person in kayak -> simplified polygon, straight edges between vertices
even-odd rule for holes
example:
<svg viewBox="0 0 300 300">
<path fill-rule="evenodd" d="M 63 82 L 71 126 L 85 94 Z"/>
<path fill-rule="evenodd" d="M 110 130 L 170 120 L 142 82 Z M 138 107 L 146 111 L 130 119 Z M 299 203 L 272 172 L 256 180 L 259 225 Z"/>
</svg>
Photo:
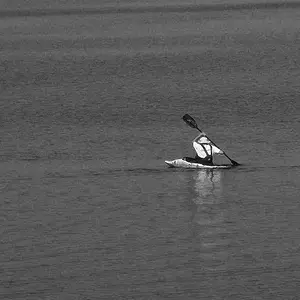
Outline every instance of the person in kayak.
<svg viewBox="0 0 300 300">
<path fill-rule="evenodd" d="M 206 137 L 205 133 L 200 133 L 193 141 L 193 146 L 196 152 L 195 161 L 197 163 L 199 163 L 205 165 L 213 165 L 213 154 L 212 156 L 213 151 L 212 144 L 210 140 Z"/>
<path fill-rule="evenodd" d="M 191 163 L 198 163 L 204 165 L 213 165 L 213 154 L 223 154 L 223 151 L 217 147 L 208 139 L 206 135 L 203 132 L 197 136 L 193 141 L 193 146 L 196 152 L 196 154 L 195 158 L 185 157 L 183 159 Z"/>
</svg>

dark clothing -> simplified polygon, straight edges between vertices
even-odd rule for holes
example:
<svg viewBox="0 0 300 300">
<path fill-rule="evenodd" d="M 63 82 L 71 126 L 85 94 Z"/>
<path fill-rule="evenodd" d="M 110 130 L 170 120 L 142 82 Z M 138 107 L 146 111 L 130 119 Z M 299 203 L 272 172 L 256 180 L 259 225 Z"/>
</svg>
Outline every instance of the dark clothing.
<svg viewBox="0 0 300 300">
<path fill-rule="evenodd" d="M 196 162 L 195 158 L 189 157 L 183 157 L 182 159 L 188 162 L 192 163 L 196 163 Z"/>
<path fill-rule="evenodd" d="M 208 156 L 204 158 L 200 158 L 197 154 L 195 157 L 196 162 L 199 163 L 200 163 L 204 165 L 213 165 L 213 163 L 212 156 Z"/>
<path fill-rule="evenodd" d="M 212 157 L 201 158 L 197 155 L 196 154 L 195 158 L 187 157 L 182 158 L 188 162 L 193 163 L 199 163 L 205 165 L 213 165 Z"/>
</svg>

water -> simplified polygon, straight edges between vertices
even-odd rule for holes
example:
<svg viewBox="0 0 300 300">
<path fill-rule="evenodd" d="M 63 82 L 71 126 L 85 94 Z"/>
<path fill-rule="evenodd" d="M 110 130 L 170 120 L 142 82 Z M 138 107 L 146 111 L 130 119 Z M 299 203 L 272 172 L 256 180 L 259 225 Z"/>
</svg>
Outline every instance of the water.
<svg viewBox="0 0 300 300">
<path fill-rule="evenodd" d="M 115 14 L 54 16 L 0 19 L 1 33 L 1 145 L 0 149 L 1 227 L 0 261 L 2 265 L 0 299 L 273 299 L 298 299 L 300 278 L 299 245 L 300 144 L 299 63 L 299 10 L 286 8 L 232 11 L 154 12 Z M 197 133 L 180 121 L 185 112 L 195 117 L 200 127 L 241 166 L 230 170 L 190 170 L 168 169 L 163 160 L 193 155 L 191 142 Z"/>
</svg>

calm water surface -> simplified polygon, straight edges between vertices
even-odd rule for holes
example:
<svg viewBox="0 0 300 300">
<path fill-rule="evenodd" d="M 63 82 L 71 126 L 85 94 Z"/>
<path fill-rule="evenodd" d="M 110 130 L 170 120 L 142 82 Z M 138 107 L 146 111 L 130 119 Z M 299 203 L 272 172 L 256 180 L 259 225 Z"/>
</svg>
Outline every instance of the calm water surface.
<svg viewBox="0 0 300 300">
<path fill-rule="evenodd" d="M 0 262 L 3 270 L 0 276 L 0 299 L 273 299 L 298 299 L 300 275 L 299 197 L 300 193 L 300 126 L 299 11 L 295 9 L 266 10 L 218 11 L 190 13 L 158 13 L 67 16 L 49 16 L 42 18 L 8 18 L 0 20 L 1 82 L 0 212 L 1 226 Z M 227 170 L 180 170 L 166 168 L 164 161 L 194 154 L 190 143 L 197 133 L 183 123 L 180 118 L 187 112 L 196 118 L 199 126 L 233 158 L 243 164 L 239 168 Z"/>
</svg>

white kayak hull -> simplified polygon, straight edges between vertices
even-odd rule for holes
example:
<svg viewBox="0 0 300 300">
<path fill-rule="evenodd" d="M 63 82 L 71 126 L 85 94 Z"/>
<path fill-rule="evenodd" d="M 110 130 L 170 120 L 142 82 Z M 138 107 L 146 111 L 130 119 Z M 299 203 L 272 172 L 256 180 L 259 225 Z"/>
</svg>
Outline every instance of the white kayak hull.
<svg viewBox="0 0 300 300">
<path fill-rule="evenodd" d="M 234 166 L 230 165 L 204 165 L 199 163 L 195 163 L 189 162 L 185 160 L 181 159 L 174 159 L 176 160 L 168 161 L 166 159 L 165 163 L 170 167 L 181 168 L 201 169 L 228 169 Z"/>
</svg>

